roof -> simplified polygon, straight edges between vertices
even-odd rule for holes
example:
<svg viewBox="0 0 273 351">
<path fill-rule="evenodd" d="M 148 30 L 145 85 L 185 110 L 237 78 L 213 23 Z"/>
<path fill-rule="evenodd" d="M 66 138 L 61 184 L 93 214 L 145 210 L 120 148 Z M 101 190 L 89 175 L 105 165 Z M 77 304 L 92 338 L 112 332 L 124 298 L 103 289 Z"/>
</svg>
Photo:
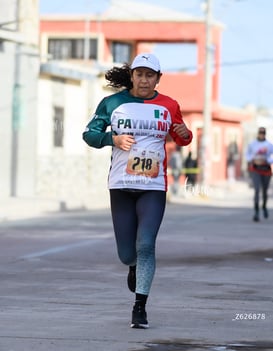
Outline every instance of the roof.
<svg viewBox="0 0 273 351">
<path fill-rule="evenodd" d="M 198 17 L 190 14 L 173 10 L 167 7 L 149 4 L 142 1 L 132 0 L 111 0 L 110 5 L 104 12 L 100 13 L 70 14 L 60 13 L 44 15 L 39 16 L 41 21 L 85 21 L 87 20 L 95 22 L 165 22 L 196 23 L 205 23 L 205 16 Z M 212 25 L 215 27 L 224 28 L 223 24 L 216 20 L 212 20 Z"/>
<path fill-rule="evenodd" d="M 69 20 L 67 21 L 83 20 L 90 19 L 88 20 L 109 21 L 140 21 L 151 22 L 155 21 L 157 22 L 161 21 L 168 22 L 204 22 L 204 17 L 198 17 L 188 14 L 170 9 L 171 8 L 148 4 L 142 1 L 124 0 L 111 0 L 110 5 L 105 11 L 99 14 L 97 13 L 75 14 L 54 14 L 42 15 L 40 16 L 41 20 Z"/>
<path fill-rule="evenodd" d="M 92 69 L 88 68 L 89 69 L 85 69 L 80 65 L 71 64 L 61 61 L 53 61 L 49 62 L 40 64 L 40 73 L 43 74 L 54 76 L 66 79 L 79 80 L 92 80 L 97 77 L 102 73 L 100 72 L 105 72 L 106 68 L 98 65 L 95 65 Z"/>
<path fill-rule="evenodd" d="M 232 122 L 239 122 L 248 121 L 252 118 L 252 114 L 247 110 L 243 108 L 238 108 L 230 107 L 219 105 L 218 104 L 214 106 L 213 111 L 213 119 L 216 120 L 220 120 Z"/>
<path fill-rule="evenodd" d="M 146 21 L 171 21 L 173 22 L 178 21 L 203 21 L 203 19 L 187 14 L 169 9 L 168 7 L 160 7 L 162 6 L 148 4 L 144 2 L 139 1 L 123 0 L 112 0 L 110 6 L 106 11 L 101 14 L 100 18 L 103 20 L 109 20 L 122 21 L 126 20 L 131 21 L 137 21 L 141 20 Z"/>
</svg>

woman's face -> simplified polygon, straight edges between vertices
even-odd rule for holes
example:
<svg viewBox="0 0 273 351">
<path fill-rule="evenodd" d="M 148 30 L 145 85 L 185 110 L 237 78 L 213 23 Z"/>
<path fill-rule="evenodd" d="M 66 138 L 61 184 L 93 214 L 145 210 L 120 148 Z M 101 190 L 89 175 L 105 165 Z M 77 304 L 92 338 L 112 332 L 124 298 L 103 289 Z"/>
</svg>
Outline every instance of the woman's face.
<svg viewBox="0 0 273 351">
<path fill-rule="evenodd" d="M 159 82 L 162 73 L 158 73 L 150 69 L 141 67 L 133 70 L 132 73 L 131 80 L 133 84 L 133 88 L 129 91 L 133 96 L 146 99 L 148 98 L 152 98 L 154 95 L 154 91 L 155 87 Z"/>
<path fill-rule="evenodd" d="M 265 140 L 266 132 L 264 128 L 260 128 L 258 131 L 258 134 L 257 139 L 261 141 Z"/>
</svg>

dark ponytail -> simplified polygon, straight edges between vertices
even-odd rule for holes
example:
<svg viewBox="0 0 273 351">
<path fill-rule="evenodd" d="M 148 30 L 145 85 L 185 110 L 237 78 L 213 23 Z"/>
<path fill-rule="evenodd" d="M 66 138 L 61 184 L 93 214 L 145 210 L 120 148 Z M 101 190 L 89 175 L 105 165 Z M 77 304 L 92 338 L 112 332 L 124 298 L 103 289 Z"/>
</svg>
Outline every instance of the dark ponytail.
<svg viewBox="0 0 273 351">
<path fill-rule="evenodd" d="M 111 87 L 119 89 L 121 88 L 125 88 L 129 90 L 133 87 L 133 85 L 131 81 L 131 69 L 129 65 L 125 64 L 121 67 L 114 67 L 106 72 L 105 75 L 105 79 L 110 82 L 107 85 Z"/>
</svg>

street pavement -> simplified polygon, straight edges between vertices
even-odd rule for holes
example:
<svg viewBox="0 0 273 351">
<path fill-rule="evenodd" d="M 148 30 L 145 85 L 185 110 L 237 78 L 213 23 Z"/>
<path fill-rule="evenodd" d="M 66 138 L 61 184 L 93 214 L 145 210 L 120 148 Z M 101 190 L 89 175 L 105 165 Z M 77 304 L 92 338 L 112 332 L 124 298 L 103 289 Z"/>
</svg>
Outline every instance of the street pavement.
<svg viewBox="0 0 273 351">
<path fill-rule="evenodd" d="M 0 351 L 146 351 L 199 351 L 203 350 L 226 351 L 273 350 L 273 204 L 271 192 L 269 203 L 270 217 L 257 223 L 252 221 L 252 189 L 242 182 L 204 189 L 181 189 L 177 196 L 169 194 L 165 217 L 157 240 L 157 269 L 147 306 L 150 330 L 136 330 L 129 327 L 134 296 L 126 286 L 127 268 L 120 263 L 117 257 L 109 208 L 86 210 L 78 209 L 61 211 L 57 203 L 52 204 L 27 199 L 12 199 L 13 206 L 2 211 L 0 225 Z M 24 215 L 13 214 L 21 208 L 25 209 Z M 33 201 L 37 212 L 33 213 Z"/>
</svg>

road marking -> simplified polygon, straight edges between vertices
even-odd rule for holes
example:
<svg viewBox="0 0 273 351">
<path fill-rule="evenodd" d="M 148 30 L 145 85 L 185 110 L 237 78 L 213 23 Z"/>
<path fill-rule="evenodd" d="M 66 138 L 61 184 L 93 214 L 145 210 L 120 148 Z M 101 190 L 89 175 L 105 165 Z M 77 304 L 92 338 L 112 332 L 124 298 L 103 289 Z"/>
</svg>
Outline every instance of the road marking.
<svg viewBox="0 0 273 351">
<path fill-rule="evenodd" d="M 92 236 L 92 239 L 65 245 L 55 247 L 42 251 L 40 251 L 25 255 L 21 256 L 20 259 L 29 259 L 36 258 L 53 254 L 58 253 L 77 248 L 85 246 L 94 244 L 94 239 L 105 239 L 110 238 L 114 235 L 111 233 L 108 234 L 104 234 L 96 235 Z"/>
</svg>

